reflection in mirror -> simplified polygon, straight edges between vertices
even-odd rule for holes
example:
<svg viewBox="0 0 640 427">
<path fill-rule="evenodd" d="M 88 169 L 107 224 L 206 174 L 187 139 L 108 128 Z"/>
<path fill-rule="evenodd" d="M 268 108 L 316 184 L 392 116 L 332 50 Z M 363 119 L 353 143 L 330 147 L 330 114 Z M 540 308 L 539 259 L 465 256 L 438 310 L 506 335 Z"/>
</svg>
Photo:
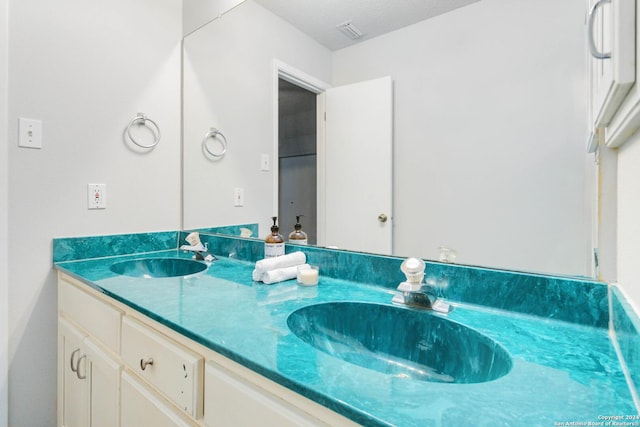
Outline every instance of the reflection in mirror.
<svg viewBox="0 0 640 427">
<path fill-rule="evenodd" d="M 278 212 L 279 222 L 284 226 L 297 223 L 296 216 L 301 216 L 304 232 L 308 235 L 307 244 L 317 244 L 317 105 L 316 94 L 283 79 L 279 77 L 278 85 Z M 288 232 L 283 231 L 283 236 L 287 238 Z"/>
<path fill-rule="evenodd" d="M 438 259 L 441 246 L 455 251 L 458 263 L 558 274 L 591 276 L 590 260 L 591 190 L 595 182 L 593 162 L 584 151 L 587 124 L 584 22 L 584 2 L 580 0 L 557 2 L 550 0 L 482 0 L 376 37 L 367 37 L 352 46 L 332 50 L 308 36 L 296 26 L 267 9 L 271 0 L 248 0 L 189 35 L 184 39 L 184 229 L 258 222 L 260 238 L 267 234 L 271 215 L 278 215 L 278 150 L 277 73 L 274 60 L 336 87 L 390 75 L 393 85 L 393 254 Z M 203 156 L 200 141 L 211 126 L 221 130 L 229 141 L 225 158 L 215 162 Z M 368 167 L 365 157 L 357 156 L 349 170 L 327 170 L 323 172 L 346 181 Z M 301 12 L 292 0 L 284 9 L 296 14 L 314 13 L 306 4 Z M 243 188 L 243 206 L 235 206 L 234 191 Z M 295 223 L 280 223 L 283 236 L 289 233 Z M 268 171 L 264 166 L 265 155 L 269 159 Z M 357 25 L 367 34 L 366 26 Z"/>
</svg>

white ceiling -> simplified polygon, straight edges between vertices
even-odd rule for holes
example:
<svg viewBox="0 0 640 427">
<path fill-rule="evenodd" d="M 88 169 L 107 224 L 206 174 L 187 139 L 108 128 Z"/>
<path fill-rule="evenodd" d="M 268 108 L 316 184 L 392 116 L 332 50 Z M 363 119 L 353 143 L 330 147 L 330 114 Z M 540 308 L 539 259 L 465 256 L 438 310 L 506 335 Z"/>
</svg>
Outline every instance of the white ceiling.
<svg viewBox="0 0 640 427">
<path fill-rule="evenodd" d="M 286 20 L 331 50 L 336 50 L 424 20 L 479 1 L 480 0 L 254 0 L 259 4 Z M 355 26 L 365 34 L 362 38 L 356 41 L 350 39 L 335 27 L 347 21 L 352 21 Z"/>
</svg>

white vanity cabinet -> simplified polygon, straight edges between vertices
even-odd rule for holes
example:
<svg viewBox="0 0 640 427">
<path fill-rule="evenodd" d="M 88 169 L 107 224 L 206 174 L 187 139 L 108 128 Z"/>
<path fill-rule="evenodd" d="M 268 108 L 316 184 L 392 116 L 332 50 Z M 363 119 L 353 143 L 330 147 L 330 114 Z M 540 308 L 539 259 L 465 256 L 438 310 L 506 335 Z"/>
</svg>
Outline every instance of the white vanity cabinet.
<svg viewBox="0 0 640 427">
<path fill-rule="evenodd" d="M 279 426 L 356 426 L 352 421 L 282 386 L 143 315 L 59 271 L 58 281 L 59 329 L 58 362 L 58 426 L 161 427 L 178 427 L 199 426 L 218 427 L 252 425 Z"/>
<path fill-rule="evenodd" d="M 116 356 L 88 331 L 82 328 L 84 317 L 81 313 L 85 308 L 99 302 L 81 294 L 77 294 L 68 284 L 61 284 L 61 288 L 65 288 L 59 294 L 58 349 L 58 425 L 68 427 L 110 427 L 119 426 L 119 394 L 121 365 Z M 111 325 L 117 328 L 106 335 L 118 332 L 118 323 Z M 96 330 L 88 318 L 88 328 Z M 112 311 L 112 315 L 119 317 L 118 311 Z"/>
</svg>

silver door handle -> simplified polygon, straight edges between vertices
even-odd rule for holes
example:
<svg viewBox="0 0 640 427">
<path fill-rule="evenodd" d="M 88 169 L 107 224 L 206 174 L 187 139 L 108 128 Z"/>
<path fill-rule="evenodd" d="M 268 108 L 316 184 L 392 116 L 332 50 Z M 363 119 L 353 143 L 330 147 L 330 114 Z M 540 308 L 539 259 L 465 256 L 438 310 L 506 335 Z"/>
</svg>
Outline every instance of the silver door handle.
<svg viewBox="0 0 640 427">
<path fill-rule="evenodd" d="M 598 9 L 606 4 L 610 4 L 612 0 L 598 0 L 592 7 L 589 14 L 587 35 L 588 39 L 588 43 L 591 55 L 597 59 L 607 59 L 611 58 L 611 52 L 604 53 L 599 51 L 595 44 L 593 31 L 594 27 L 595 17 Z"/>
</svg>

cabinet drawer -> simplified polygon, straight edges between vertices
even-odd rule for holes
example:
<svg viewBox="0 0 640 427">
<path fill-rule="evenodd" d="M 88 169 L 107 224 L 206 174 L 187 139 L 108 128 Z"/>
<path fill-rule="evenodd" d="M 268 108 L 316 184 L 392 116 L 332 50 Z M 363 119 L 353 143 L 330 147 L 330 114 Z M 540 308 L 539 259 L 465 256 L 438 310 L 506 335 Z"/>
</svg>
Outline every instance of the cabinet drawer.
<svg viewBox="0 0 640 427">
<path fill-rule="evenodd" d="M 197 354 L 137 321 L 125 316 L 122 321 L 122 349 L 121 354 L 124 361 L 131 369 L 159 390 L 178 406 L 194 418 L 198 419 L 202 416 L 203 400 L 203 358 Z"/>
<path fill-rule="evenodd" d="M 60 280 L 59 284 L 58 299 L 59 309 L 66 317 L 71 319 L 84 329 L 91 335 L 99 340 L 102 344 L 115 353 L 119 353 L 120 335 L 120 326 L 121 312 L 115 308 L 76 287 L 64 280 Z"/>
</svg>

